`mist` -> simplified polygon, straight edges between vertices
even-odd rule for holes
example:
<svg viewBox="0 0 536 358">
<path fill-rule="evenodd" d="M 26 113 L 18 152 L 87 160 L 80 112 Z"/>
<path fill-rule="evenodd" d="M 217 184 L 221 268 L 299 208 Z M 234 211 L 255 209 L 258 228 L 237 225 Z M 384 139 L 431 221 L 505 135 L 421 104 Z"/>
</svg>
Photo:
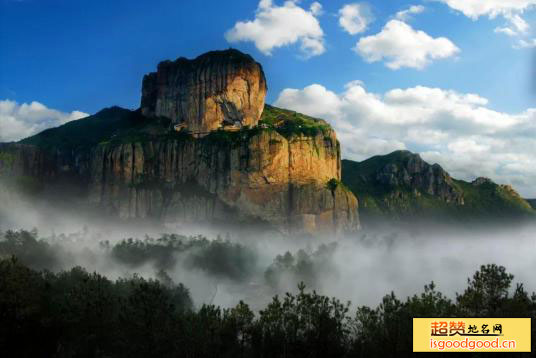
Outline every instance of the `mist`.
<svg viewBox="0 0 536 358">
<path fill-rule="evenodd" d="M 328 296 L 333 296 L 357 306 L 375 306 L 391 291 L 403 298 L 422 292 L 424 285 L 433 281 L 440 291 L 452 299 L 466 287 L 467 279 L 482 265 L 490 263 L 505 266 L 530 293 L 536 289 L 534 253 L 536 249 L 536 225 L 526 224 L 506 227 L 502 229 L 490 228 L 436 230 L 432 226 L 416 234 L 395 228 L 382 231 L 362 231 L 352 236 L 339 238 L 290 237 L 272 232 L 251 234 L 247 232 L 219 232 L 214 228 L 194 226 L 166 226 L 154 223 L 110 222 L 86 212 L 48 206 L 49 201 L 28 201 L 23 196 L 3 190 L 0 211 L 0 246 L 0 256 L 16 255 L 32 268 L 58 271 L 80 266 L 91 272 L 95 271 L 112 279 L 137 275 L 147 278 L 168 278 L 187 287 L 196 307 L 205 303 L 228 307 L 234 306 L 241 300 L 249 303 L 253 309 L 260 309 L 269 302 L 274 295 L 297 291 L 297 285 L 303 281 L 308 287 Z M 18 249 L 5 244 L 8 230 L 33 230 L 34 241 L 28 240 Z"/>
</svg>

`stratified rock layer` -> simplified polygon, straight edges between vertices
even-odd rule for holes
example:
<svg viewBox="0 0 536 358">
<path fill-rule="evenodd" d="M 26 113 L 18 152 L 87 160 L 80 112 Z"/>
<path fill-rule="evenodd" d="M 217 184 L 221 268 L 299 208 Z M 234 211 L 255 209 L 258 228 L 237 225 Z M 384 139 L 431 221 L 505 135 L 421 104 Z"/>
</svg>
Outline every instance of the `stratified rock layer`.
<svg viewBox="0 0 536 358">
<path fill-rule="evenodd" d="M 191 60 L 180 58 L 175 61 L 164 61 L 159 64 L 157 72 L 146 75 L 143 80 L 141 106 L 142 112 L 145 116 L 156 117 L 165 117 L 171 119 L 174 124 L 182 124 L 190 131 L 203 134 L 226 125 L 232 125 L 238 122 L 240 126 L 255 126 L 259 120 L 263 109 L 267 89 L 265 77 L 261 66 L 250 57 L 236 50 L 232 50 L 210 52 Z"/>
</svg>

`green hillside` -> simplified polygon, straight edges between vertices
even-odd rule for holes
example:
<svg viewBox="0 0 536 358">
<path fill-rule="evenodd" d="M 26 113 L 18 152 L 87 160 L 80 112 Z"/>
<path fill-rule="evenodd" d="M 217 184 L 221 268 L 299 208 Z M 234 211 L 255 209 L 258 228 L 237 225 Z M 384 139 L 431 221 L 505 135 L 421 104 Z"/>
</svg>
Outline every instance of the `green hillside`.
<svg viewBox="0 0 536 358">
<path fill-rule="evenodd" d="M 437 164 L 431 165 L 422 160 L 419 155 L 406 151 L 397 151 L 386 155 L 373 157 L 361 162 L 342 160 L 342 181 L 357 197 L 360 203 L 360 212 L 363 217 L 371 220 L 387 218 L 398 220 L 406 220 L 410 218 L 438 218 L 449 221 L 462 221 L 506 219 L 536 217 L 536 212 L 526 200 L 522 199 L 514 189 L 506 185 L 499 185 L 486 178 L 479 178 L 471 183 L 454 179 Z"/>
</svg>

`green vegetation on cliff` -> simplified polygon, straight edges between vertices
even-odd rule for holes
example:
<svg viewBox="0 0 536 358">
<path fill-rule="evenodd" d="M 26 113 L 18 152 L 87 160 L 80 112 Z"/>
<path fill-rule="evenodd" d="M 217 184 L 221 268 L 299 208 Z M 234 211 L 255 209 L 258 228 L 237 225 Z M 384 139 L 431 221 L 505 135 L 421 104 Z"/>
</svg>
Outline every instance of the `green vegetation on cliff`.
<svg viewBox="0 0 536 358">
<path fill-rule="evenodd" d="M 266 104 L 259 124 L 262 127 L 272 128 L 285 137 L 289 137 L 293 135 L 297 135 L 314 136 L 320 133 L 326 134 L 331 128 L 328 123 L 323 120 L 314 118 L 297 112 L 279 108 Z"/>
<path fill-rule="evenodd" d="M 52 151 L 58 150 L 62 151 L 83 150 L 90 149 L 98 145 L 102 145 L 141 142 L 152 140 L 190 140 L 194 138 L 186 131 L 174 131 L 169 120 L 164 118 L 152 119 L 145 117 L 138 111 L 132 111 L 118 107 L 113 107 L 102 110 L 94 115 L 53 128 L 48 129 L 36 135 L 24 139 L 19 143 L 33 145 Z M 314 136 L 320 133 L 327 134 L 331 127 L 323 120 L 313 118 L 296 112 L 266 105 L 258 126 L 251 128 L 245 127 L 238 131 L 231 131 L 217 130 L 204 137 L 204 140 L 215 143 L 236 145 L 263 130 L 274 130 L 286 137 L 297 135 Z M 9 160 L 8 154 L 0 153 L 0 160 L 5 161 Z"/>
</svg>

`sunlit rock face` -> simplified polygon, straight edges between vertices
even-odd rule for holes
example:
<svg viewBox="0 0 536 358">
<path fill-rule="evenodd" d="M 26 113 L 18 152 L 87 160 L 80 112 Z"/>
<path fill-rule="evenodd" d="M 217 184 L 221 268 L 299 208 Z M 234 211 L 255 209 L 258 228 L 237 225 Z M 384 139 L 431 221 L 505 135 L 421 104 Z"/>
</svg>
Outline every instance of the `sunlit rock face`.
<svg viewBox="0 0 536 358">
<path fill-rule="evenodd" d="M 205 139 L 174 141 L 161 141 L 100 146 L 95 152 L 91 160 L 91 179 L 89 187 L 90 201 L 107 211 L 124 219 L 145 218 L 159 218 L 169 224 L 192 223 L 235 223 L 258 221 L 284 233 L 297 234 L 329 235 L 353 232 L 359 229 L 358 202 L 354 195 L 343 186 L 328 187 L 327 183 L 333 179 L 340 179 L 340 150 L 334 131 L 327 135 L 282 137 L 278 132 L 262 131 L 257 134 L 234 143 L 218 142 L 209 137 Z"/>
<path fill-rule="evenodd" d="M 209 52 L 191 60 L 182 57 L 174 61 L 165 61 L 160 63 L 156 72 L 146 75 L 143 80 L 141 106 L 142 112 L 145 116 L 156 117 L 165 117 L 171 119 L 174 124 L 183 124 L 188 130 L 202 134 L 227 125 L 254 126 L 258 123 L 263 110 L 267 88 L 264 73 L 260 64 L 254 61 L 252 57 L 235 50 L 231 50 Z"/>
</svg>

